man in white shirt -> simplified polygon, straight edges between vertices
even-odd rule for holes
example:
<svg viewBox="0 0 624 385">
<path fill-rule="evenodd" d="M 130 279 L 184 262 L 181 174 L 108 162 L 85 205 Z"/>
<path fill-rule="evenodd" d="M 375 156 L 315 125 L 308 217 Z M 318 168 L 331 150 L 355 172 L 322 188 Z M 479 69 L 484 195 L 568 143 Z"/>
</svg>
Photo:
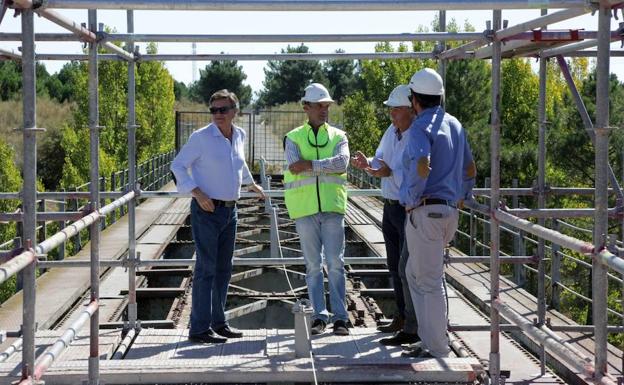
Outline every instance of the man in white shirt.
<svg viewBox="0 0 624 385">
<path fill-rule="evenodd" d="M 393 90 L 384 104 L 390 108 L 392 123 L 385 132 L 373 158 L 367 159 L 363 153 L 358 151 L 352 159 L 351 165 L 357 168 L 362 169 L 374 176 L 382 178 L 381 183 L 384 206 L 382 225 L 382 231 L 386 247 L 387 263 L 392 279 L 397 309 L 391 324 L 378 327 L 381 332 L 397 332 L 392 337 L 381 339 L 380 343 L 387 345 L 398 345 L 418 342 L 417 323 L 405 273 L 405 268 L 408 257 L 407 249 L 404 244 L 405 209 L 399 202 L 399 189 L 402 179 L 402 156 L 407 140 L 408 131 L 415 116 L 410 99 L 410 88 L 406 85 L 399 85 Z"/>
<path fill-rule="evenodd" d="M 237 219 L 236 202 L 240 197 L 240 189 L 242 184 L 250 185 L 250 189 L 265 197 L 262 188 L 255 184 L 245 160 L 244 151 L 245 131 L 233 124 L 238 108 L 238 99 L 234 93 L 224 89 L 213 94 L 210 99 L 211 124 L 192 133 L 188 141 L 182 148 L 172 163 L 171 168 L 176 177 L 178 192 L 192 193 L 191 212 L 191 225 L 196 248 L 196 263 L 193 276 L 192 295 L 192 305 L 189 334 L 189 341 L 205 343 L 223 343 L 229 338 L 242 338 L 242 333 L 228 325 L 225 316 L 225 305 L 228 287 L 231 276 L 233 253 L 235 242 Z"/>
</svg>

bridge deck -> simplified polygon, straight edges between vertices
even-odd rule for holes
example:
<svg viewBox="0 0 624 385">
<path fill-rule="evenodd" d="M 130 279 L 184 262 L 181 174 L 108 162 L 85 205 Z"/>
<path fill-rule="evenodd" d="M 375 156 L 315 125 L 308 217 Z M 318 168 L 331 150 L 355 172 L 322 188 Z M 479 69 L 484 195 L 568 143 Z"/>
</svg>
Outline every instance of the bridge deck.
<svg viewBox="0 0 624 385">
<path fill-rule="evenodd" d="M 135 339 L 132 348 L 123 360 L 105 360 L 100 362 L 100 377 L 102 382 L 108 384 L 138 384 L 207 382 L 214 383 L 255 382 L 313 382 L 312 361 L 308 358 L 294 358 L 294 331 L 273 329 L 246 330 L 243 339 L 230 339 L 226 344 L 194 344 L 187 341 L 187 330 L 143 329 Z M 429 383 L 472 383 L 482 371 L 481 363 L 472 358 L 422 359 L 417 360 L 400 357 L 400 347 L 386 347 L 376 342 L 381 336 L 375 329 L 355 328 L 351 336 L 336 336 L 328 332 L 313 338 L 314 363 L 319 381 L 362 383 L 373 382 L 400 382 L 417 381 Z M 81 384 L 87 375 L 88 337 L 80 338 L 60 357 L 61 361 L 55 364 L 45 375 L 46 384 Z M 7 384 L 16 379 L 21 365 L 15 362 L 0 363 L 0 384 Z M 118 338 L 119 331 L 108 331 L 108 340 Z M 49 342 L 50 332 L 44 332 L 47 337 L 37 339 L 42 342 Z"/>
</svg>

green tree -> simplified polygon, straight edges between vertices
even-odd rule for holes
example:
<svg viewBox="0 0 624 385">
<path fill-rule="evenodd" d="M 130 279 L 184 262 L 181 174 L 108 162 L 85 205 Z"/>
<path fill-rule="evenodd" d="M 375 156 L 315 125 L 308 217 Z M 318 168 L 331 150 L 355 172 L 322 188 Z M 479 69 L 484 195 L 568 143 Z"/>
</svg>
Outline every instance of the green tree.
<svg viewBox="0 0 624 385">
<path fill-rule="evenodd" d="M 334 100 L 341 104 L 346 97 L 356 91 L 358 84 L 357 67 L 355 61 L 351 60 L 329 60 L 323 63 L 322 68 L 324 74 L 327 80 L 327 85 Z M 336 53 L 345 53 L 340 48 Z"/>
<path fill-rule="evenodd" d="M 82 63 L 77 61 L 71 61 L 73 62 L 66 63 L 57 74 L 51 75 L 46 84 L 49 96 L 62 103 L 68 101 L 75 101 L 76 99 L 75 92 L 78 84 L 84 84 L 84 80 L 81 80 L 81 76 L 83 78 L 87 75 L 86 63 Z"/>
<path fill-rule="evenodd" d="M 245 107 L 250 104 L 252 91 L 250 86 L 243 84 L 247 77 L 243 70 L 242 66 L 238 66 L 237 61 L 223 60 L 225 61 L 213 61 L 206 66 L 204 70 L 200 70 L 200 79 L 198 80 L 197 89 L 194 91 L 207 106 L 209 104 L 209 100 L 213 93 L 221 89 L 227 89 L 234 92 L 239 99 L 241 108 Z"/>
<path fill-rule="evenodd" d="M 21 89 L 21 69 L 19 66 L 18 62 L 12 61 L 2 61 L 0 64 L 0 100 L 5 101 L 16 97 L 19 93 Z"/>
<path fill-rule="evenodd" d="M 375 108 L 372 102 L 367 99 L 363 92 L 359 91 L 354 94 L 346 98 L 343 104 L 344 123 L 344 127 L 349 139 L 350 152 L 354 153 L 357 151 L 361 151 L 367 155 L 374 154 L 380 139 L 383 132 L 375 117 Z"/>
<path fill-rule="evenodd" d="M 178 101 L 184 99 L 188 99 L 189 97 L 189 90 L 185 83 L 174 80 L 174 90 L 175 100 Z"/>
<path fill-rule="evenodd" d="M 482 186 L 483 180 L 490 172 L 489 146 L 490 134 L 489 118 L 491 105 L 490 88 L 490 64 L 481 60 L 455 60 L 448 63 L 446 74 L 445 95 L 445 110 L 458 119 L 468 134 L 478 171 L 478 185 Z"/>
<path fill-rule="evenodd" d="M 174 90 L 174 81 L 163 62 L 154 62 L 142 63 L 137 72 L 137 83 L 136 87 L 137 99 L 137 123 L 140 127 L 137 131 L 137 156 L 140 161 L 145 160 L 152 156 L 171 150 L 174 144 L 174 127 L 175 123 L 174 108 L 175 99 Z M 127 151 L 124 145 L 123 155 L 117 158 L 126 161 L 127 157 Z M 157 48 L 154 44 L 148 47 L 148 53 L 155 53 Z"/>
<path fill-rule="evenodd" d="M 174 125 L 173 105 L 174 101 L 173 79 L 161 62 L 146 62 L 137 66 L 136 87 L 136 108 L 138 129 L 137 134 L 137 159 L 142 160 L 173 147 Z M 122 62 L 106 61 L 99 64 L 99 124 L 105 127 L 100 130 L 100 175 L 109 176 L 112 171 L 126 167 L 127 159 L 127 64 Z M 89 143 L 88 118 L 88 79 L 86 66 L 80 66 L 80 76 L 75 76 L 75 87 L 72 93 L 75 97 L 76 107 L 72 124 L 64 130 L 60 141 L 65 161 L 61 183 L 65 188 L 83 183 L 89 179 L 89 146 L 84 144 Z M 154 43 L 147 46 L 147 53 L 155 53 L 158 49 Z"/>
<path fill-rule="evenodd" d="M 0 191 L 17 191 L 21 190 L 22 180 L 18 169 L 13 161 L 14 153 L 10 146 L 5 143 L 0 137 Z M 8 280 L 0 285 L 0 304 L 15 293 L 15 277 L 12 277 Z M 13 238 L 17 235 L 15 222 L 8 224 L 0 224 L 0 244 Z M 18 201 L 12 200 L 0 200 L 0 212 L 12 212 L 16 210 L 18 206 Z"/>
<path fill-rule="evenodd" d="M 13 149 L 0 137 L 0 191 L 21 191 L 22 179 L 18 169 L 13 161 L 14 157 Z M 10 239 L 15 236 L 15 224 L 0 224 L 0 244 Z M 18 202 L 10 200 L 0 200 L 0 212 L 13 212 L 18 206 Z"/>
<path fill-rule="evenodd" d="M 567 170 L 567 183 L 572 185 L 593 186 L 594 174 L 594 150 L 579 113 L 570 93 L 566 91 L 562 104 L 570 107 L 560 113 L 561 124 L 557 126 L 555 131 L 549 135 L 549 151 L 552 155 L 549 159 L 560 169 Z M 624 86 L 620 83 L 615 74 L 610 75 L 610 127 L 621 127 L 624 122 Z M 580 93 L 592 122 L 595 122 L 596 69 L 594 68 L 581 82 Z M 621 166 L 622 153 L 624 139 L 620 130 L 612 130 L 611 135 L 610 156 L 610 163 L 614 168 L 616 175 L 621 175 Z"/>
<path fill-rule="evenodd" d="M 269 61 L 264 70 L 265 76 L 263 83 L 264 88 L 259 94 L 257 105 L 261 107 L 272 106 L 289 102 L 298 102 L 303 95 L 305 87 L 314 82 L 327 83 L 320 62 L 313 60 L 306 60 L 300 61 L 289 60 L 285 61 Z M 289 44 L 286 49 L 281 50 L 282 53 L 309 53 L 309 48 L 302 44 L 292 48 Z"/>
</svg>

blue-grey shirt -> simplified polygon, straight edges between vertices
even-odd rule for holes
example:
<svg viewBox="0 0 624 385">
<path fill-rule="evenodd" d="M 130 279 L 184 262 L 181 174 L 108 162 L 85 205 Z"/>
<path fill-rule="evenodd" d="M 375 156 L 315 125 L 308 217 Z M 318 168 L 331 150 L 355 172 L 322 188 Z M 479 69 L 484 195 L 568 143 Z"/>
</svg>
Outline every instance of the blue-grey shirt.
<svg viewBox="0 0 624 385">
<path fill-rule="evenodd" d="M 400 203 L 409 208 L 417 207 L 422 198 L 435 198 L 457 202 L 462 199 L 470 199 L 475 180 L 476 171 L 470 147 L 468 143 L 466 133 L 459 121 L 451 115 L 445 112 L 442 107 L 436 106 L 422 111 L 413 122 L 409 130 L 408 142 L 403 155 L 403 179 L 400 189 Z"/>
<path fill-rule="evenodd" d="M 171 164 L 171 169 L 176 176 L 178 192 L 188 193 L 197 187 L 210 198 L 222 200 L 236 200 L 240 198 L 240 189 L 242 184 L 253 184 L 253 178 L 245 161 L 244 148 L 245 132 L 239 127 L 233 125 L 231 142 L 222 134 L 216 124 L 211 124 L 192 133 L 187 142 L 182 148 Z"/>
</svg>

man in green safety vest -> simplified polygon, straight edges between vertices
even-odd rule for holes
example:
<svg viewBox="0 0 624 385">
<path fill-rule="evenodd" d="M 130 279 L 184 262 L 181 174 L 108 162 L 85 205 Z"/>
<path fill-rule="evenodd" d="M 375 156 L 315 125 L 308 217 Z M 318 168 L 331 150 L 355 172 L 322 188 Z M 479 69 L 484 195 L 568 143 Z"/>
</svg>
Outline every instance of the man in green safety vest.
<svg viewBox="0 0 624 385">
<path fill-rule="evenodd" d="M 311 334 L 323 334 L 328 322 L 333 322 L 333 330 L 335 335 L 348 335 L 348 317 L 345 300 L 345 290 L 344 249 L 345 245 L 344 216 L 347 202 L 346 183 L 346 172 L 349 159 L 348 143 L 345 133 L 327 123 L 329 106 L 334 102 L 328 91 L 322 84 L 314 83 L 305 88 L 305 94 L 301 100 L 308 119 L 305 124 L 292 130 L 287 134 L 284 142 L 286 159 L 288 167 L 284 174 L 285 202 L 291 219 L 294 219 L 306 265 L 306 279 L 308 294 L 314 310 Z M 331 318 L 326 305 L 322 264 L 324 256 L 327 265 L 329 285 L 330 305 L 333 316 Z"/>
</svg>

